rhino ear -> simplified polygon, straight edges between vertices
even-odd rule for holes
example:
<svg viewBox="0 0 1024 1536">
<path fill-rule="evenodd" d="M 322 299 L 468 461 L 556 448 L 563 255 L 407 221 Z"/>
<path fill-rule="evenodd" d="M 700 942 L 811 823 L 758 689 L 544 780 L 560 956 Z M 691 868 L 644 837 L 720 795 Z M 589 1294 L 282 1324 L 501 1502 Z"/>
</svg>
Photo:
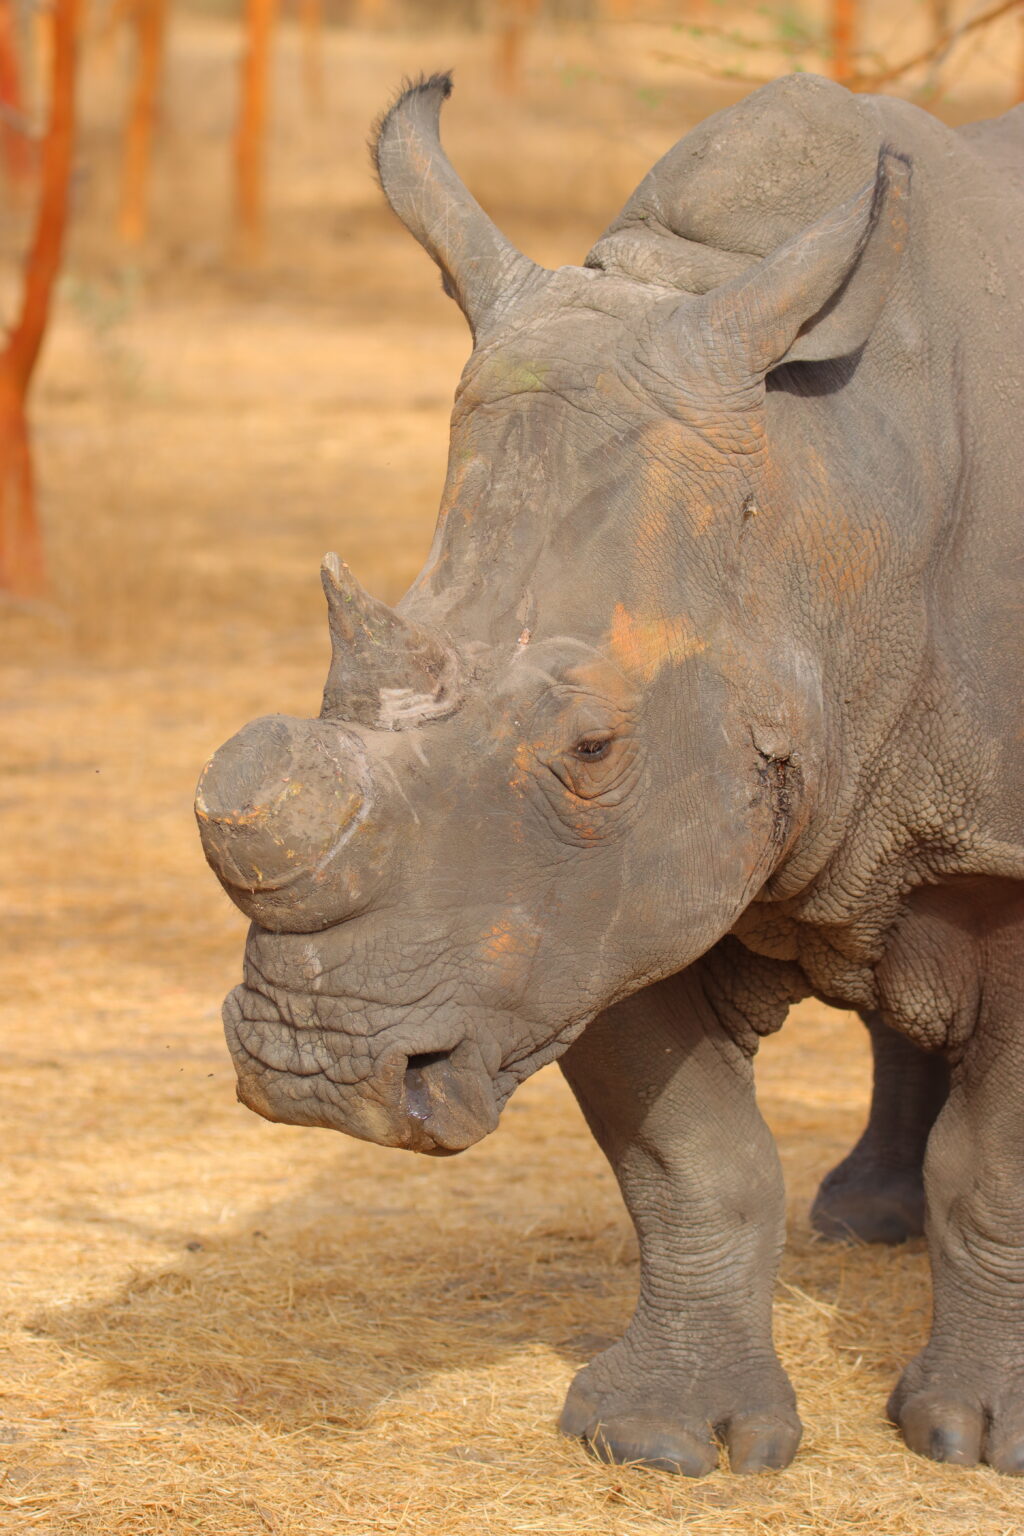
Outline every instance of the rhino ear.
<svg viewBox="0 0 1024 1536">
<path fill-rule="evenodd" d="M 906 240 L 911 167 L 908 158 L 885 146 L 880 152 L 876 175 L 860 192 L 742 274 L 712 290 L 703 299 L 702 327 L 715 373 L 731 386 L 760 381 L 775 367 L 791 362 L 818 362 L 851 355 L 867 342 L 891 288 Z"/>
</svg>

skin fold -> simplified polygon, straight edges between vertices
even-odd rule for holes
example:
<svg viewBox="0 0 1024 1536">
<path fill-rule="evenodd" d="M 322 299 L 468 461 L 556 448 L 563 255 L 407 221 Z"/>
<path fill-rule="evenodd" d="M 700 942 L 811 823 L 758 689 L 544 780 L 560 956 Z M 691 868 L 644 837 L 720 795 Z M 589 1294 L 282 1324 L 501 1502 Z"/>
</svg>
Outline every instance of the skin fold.
<svg viewBox="0 0 1024 1536">
<path fill-rule="evenodd" d="M 811 75 L 779 80 L 693 130 L 655 166 L 580 268 L 540 269 L 508 243 L 464 187 L 441 149 L 436 124 L 451 81 L 440 75 L 408 87 L 377 128 L 375 159 L 383 190 L 466 315 L 475 343 L 456 396 L 438 529 L 423 572 L 394 611 L 369 596 L 335 555 L 323 562 L 333 659 L 318 720 L 268 716 L 246 725 L 204 768 L 195 806 L 209 863 L 252 923 L 242 977 L 223 1013 L 242 1101 L 262 1115 L 443 1157 L 490 1133 L 519 1081 L 557 1058 L 620 1185 L 641 1244 L 640 1302 L 625 1337 L 577 1376 L 561 1424 L 600 1456 L 700 1477 L 726 1452 L 736 1472 L 785 1467 L 800 1443 L 795 1397 L 772 1345 L 770 1309 L 785 1210 L 778 1158 L 753 1096 L 757 1044 L 806 995 L 861 1012 L 872 1039 L 875 1096 L 864 1136 L 821 1186 L 811 1218 L 823 1236 L 895 1243 L 926 1230 L 936 1295 L 931 1340 L 897 1384 L 888 1411 L 912 1449 L 938 1460 L 1024 1473 L 1024 1035 L 1020 1015 L 1024 941 L 1020 571 L 1024 570 L 1024 319 L 1018 271 L 1024 235 L 1024 109 L 954 132 L 905 102 L 855 95 Z"/>
</svg>

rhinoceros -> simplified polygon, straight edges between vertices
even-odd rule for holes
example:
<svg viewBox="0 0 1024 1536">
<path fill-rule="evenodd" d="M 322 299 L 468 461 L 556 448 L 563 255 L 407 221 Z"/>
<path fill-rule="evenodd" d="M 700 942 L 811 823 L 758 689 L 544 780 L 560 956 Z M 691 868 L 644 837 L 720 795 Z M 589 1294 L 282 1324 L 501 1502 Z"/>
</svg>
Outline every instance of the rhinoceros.
<svg viewBox="0 0 1024 1536">
<path fill-rule="evenodd" d="M 954 131 L 902 101 L 857 95 L 812 75 L 783 78 L 691 131 L 652 169 L 582 265 L 546 271 L 515 249 L 470 195 L 442 150 L 437 122 L 451 79 L 440 74 L 408 86 L 377 128 L 375 164 L 390 205 L 434 260 L 471 327 L 474 347 L 458 388 L 438 531 L 421 574 L 395 609 L 371 597 L 335 555 L 322 566 L 334 650 L 318 719 L 270 715 L 244 726 L 203 769 L 196 809 L 209 863 L 251 923 L 242 981 L 223 1010 L 242 1103 L 271 1120 L 333 1128 L 388 1146 L 448 1156 L 486 1136 L 518 1083 L 556 1058 L 617 1178 L 640 1241 L 639 1304 L 624 1336 L 575 1377 L 560 1425 L 602 1457 L 701 1476 L 725 1449 L 735 1472 L 785 1467 L 802 1437 L 793 1391 L 772 1344 L 771 1301 L 784 1230 L 783 1185 L 775 1145 L 754 1101 L 753 1056 L 794 1002 L 810 995 L 865 1016 L 875 1049 L 875 1097 L 865 1137 L 821 1187 L 813 1217 L 821 1231 L 896 1242 L 926 1224 L 935 1293 L 931 1338 L 897 1385 L 888 1412 L 913 1450 L 937 1460 L 1024 1473 L 1024 772 L 1023 768 L 1024 338 L 1019 266 L 1024 245 L 1024 108 Z"/>
</svg>

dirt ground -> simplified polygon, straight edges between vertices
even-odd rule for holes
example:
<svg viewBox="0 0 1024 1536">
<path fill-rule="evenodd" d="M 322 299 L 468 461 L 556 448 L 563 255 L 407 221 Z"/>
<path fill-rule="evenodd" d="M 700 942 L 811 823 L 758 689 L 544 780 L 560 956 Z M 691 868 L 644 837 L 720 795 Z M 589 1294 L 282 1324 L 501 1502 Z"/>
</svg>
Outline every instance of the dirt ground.
<svg viewBox="0 0 1024 1536">
<path fill-rule="evenodd" d="M 443 471 L 448 403 L 468 341 L 428 262 L 381 208 L 362 153 L 367 125 L 403 72 L 455 62 L 460 82 L 445 125 L 452 153 L 516 240 L 541 261 L 577 260 L 650 162 L 696 119 L 743 93 L 658 62 L 654 29 L 550 33 L 533 42 L 521 96 L 495 100 L 486 38 L 335 33 L 327 40 L 327 105 L 319 117 L 304 105 L 296 38 L 283 37 L 276 82 L 270 235 L 263 263 L 247 270 L 229 261 L 225 216 L 236 31 L 223 20 L 176 21 L 169 97 L 154 185 L 154 240 L 134 265 L 113 246 L 118 63 L 90 57 L 73 243 L 35 403 L 36 442 L 55 596 L 37 607 L 0 605 L 0 795 L 3 921 L 0 1476 L 0 1532 L 103 1536 L 376 1536 L 642 1536 L 656 1532 L 1007 1536 L 1024 1528 L 1024 1487 L 986 1471 L 947 1470 L 910 1457 L 882 1417 L 888 1387 L 927 1329 L 928 1285 L 922 1246 L 885 1253 L 813 1242 L 805 1214 L 817 1180 L 856 1137 L 866 1108 L 866 1053 L 856 1020 L 806 1005 L 764 1049 L 759 1069 L 765 1111 L 780 1140 L 791 1202 L 790 1240 L 777 1298 L 778 1338 L 801 1399 L 807 1439 L 790 1471 L 753 1480 L 717 1474 L 699 1484 L 591 1462 L 553 1428 L 572 1370 L 625 1326 L 636 1282 L 635 1244 L 612 1182 L 556 1069 L 541 1072 L 515 1096 L 499 1134 L 455 1161 L 419 1160 L 321 1132 L 268 1125 L 236 1105 L 218 1003 L 238 974 L 244 926 L 204 866 L 189 809 L 197 770 L 211 749 L 255 713 L 316 710 L 328 653 L 317 560 L 336 547 L 380 596 L 397 597 L 427 550 Z M 1002 110 L 1001 75 L 983 59 L 943 110 L 958 120 Z M 12 289 L 16 223 L 2 235 L 5 293 Z"/>
</svg>

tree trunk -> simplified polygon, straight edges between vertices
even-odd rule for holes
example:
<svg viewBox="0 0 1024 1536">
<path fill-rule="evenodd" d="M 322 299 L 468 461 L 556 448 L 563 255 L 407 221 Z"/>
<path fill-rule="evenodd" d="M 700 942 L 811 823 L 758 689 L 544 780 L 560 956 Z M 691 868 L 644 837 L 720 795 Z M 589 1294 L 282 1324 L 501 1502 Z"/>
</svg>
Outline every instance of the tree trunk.
<svg viewBox="0 0 1024 1536">
<path fill-rule="evenodd" d="M 241 92 L 235 146 L 236 178 L 236 222 L 241 254 L 246 257 L 255 257 L 262 239 L 264 211 L 265 142 L 269 97 L 269 75 L 272 39 L 278 0 L 247 0 L 246 11 L 247 44 L 242 66 Z"/>
<path fill-rule="evenodd" d="M 497 42 L 496 65 L 496 76 L 499 87 L 505 94 L 518 93 L 522 83 L 523 53 L 528 28 L 538 12 L 540 0 L 501 0 L 501 18 Z"/>
<path fill-rule="evenodd" d="M 22 597 L 39 596 L 45 588 L 45 567 L 41 533 L 36 512 L 30 445 L 24 398 L 10 369 L 5 367 L 5 359 L 0 361 L 0 587 Z"/>
<path fill-rule="evenodd" d="M 125 243 L 136 246 L 143 241 L 147 223 L 147 195 L 148 175 L 157 113 L 164 44 L 166 16 L 166 0 L 136 0 L 132 14 L 136 38 L 135 79 L 130 112 L 125 132 L 118 234 Z"/>
<path fill-rule="evenodd" d="M 951 21 L 951 0 L 929 0 L 929 7 L 931 19 L 932 42 L 937 42 L 944 37 L 950 27 Z"/>
<path fill-rule="evenodd" d="M 832 0 L 831 16 L 832 78 L 842 84 L 849 84 L 854 75 L 853 56 L 856 13 L 856 0 Z"/>
<path fill-rule="evenodd" d="M 0 586 L 26 597 L 40 594 L 45 583 L 42 543 L 36 512 L 26 409 L 26 398 L 43 339 L 63 246 L 73 154 L 77 0 L 55 0 L 50 118 L 42 153 L 40 200 L 33 242 L 27 257 L 21 311 L 0 355 Z"/>
<path fill-rule="evenodd" d="M 5 178 L 9 187 L 16 192 L 24 189 L 31 176 L 34 157 L 25 112 L 22 78 L 18 55 L 17 25 L 14 0 L 0 0 L 0 103 L 6 111 L 0 123 L 0 153 Z"/>
</svg>

